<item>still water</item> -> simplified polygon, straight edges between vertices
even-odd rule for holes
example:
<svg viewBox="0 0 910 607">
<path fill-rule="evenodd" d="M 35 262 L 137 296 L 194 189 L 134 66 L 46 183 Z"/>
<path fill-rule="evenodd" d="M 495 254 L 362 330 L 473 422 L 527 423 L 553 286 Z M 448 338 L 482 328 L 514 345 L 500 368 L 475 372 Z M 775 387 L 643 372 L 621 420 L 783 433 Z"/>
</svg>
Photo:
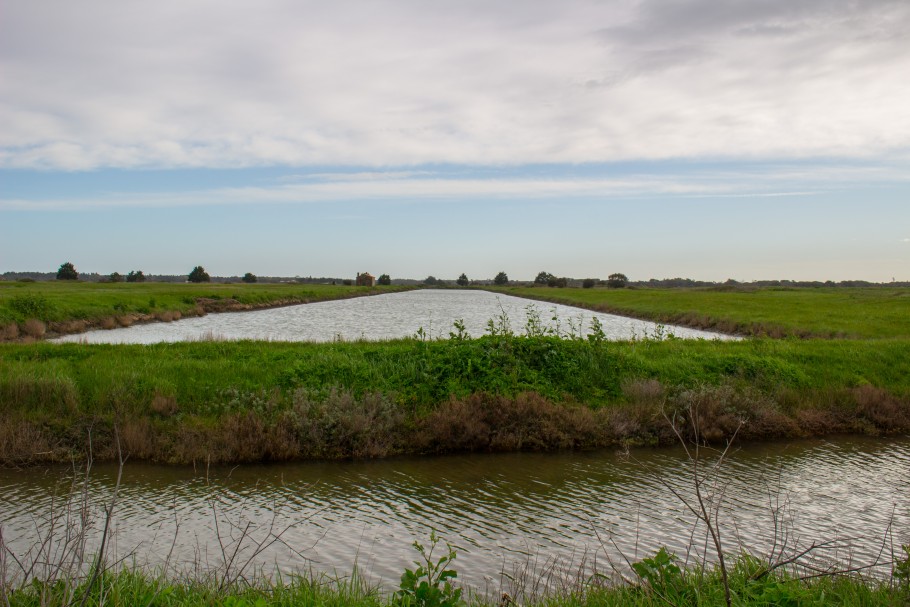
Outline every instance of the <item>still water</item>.
<svg viewBox="0 0 910 607">
<path fill-rule="evenodd" d="M 543 325 L 561 334 L 588 334 L 593 316 L 598 318 L 608 339 L 617 340 L 654 336 L 663 330 L 681 338 L 729 339 L 729 336 L 679 327 L 660 328 L 654 323 L 619 316 L 586 311 L 575 308 L 476 290 L 419 290 L 409 292 L 316 303 L 248 312 L 213 314 L 198 318 L 190 318 L 171 323 L 156 323 L 111 330 L 101 330 L 58 338 L 57 342 L 124 343 L 153 343 L 206 339 L 299 341 L 380 340 L 415 336 L 420 331 L 429 338 L 447 337 L 456 320 L 462 319 L 469 334 L 475 337 L 483 335 L 490 320 L 498 322 L 505 318 L 515 333 L 524 333 L 529 313 L 538 315 Z"/>
<path fill-rule="evenodd" d="M 691 467 L 682 450 L 665 449 L 586 453 L 477 455 L 337 463 L 310 463 L 206 469 L 127 463 L 114 514 L 113 553 L 160 566 L 173 549 L 169 565 L 179 571 L 223 563 L 221 543 L 230 551 L 239 546 L 244 559 L 252 554 L 252 544 L 268 537 L 269 529 L 281 538 L 252 560 L 267 572 L 299 570 L 349 574 L 355 562 L 372 579 L 391 589 L 415 556 L 412 541 L 425 541 L 433 530 L 456 547 L 459 579 L 477 589 L 508 589 L 516 572 L 570 571 L 594 567 L 609 572 L 609 560 L 638 559 L 665 545 L 690 562 L 706 549 L 704 529 L 693 527 L 693 516 L 665 484 L 691 496 Z M 726 492 L 720 508 L 725 544 L 732 553 L 743 547 L 765 555 L 786 536 L 786 555 L 819 541 L 838 540 L 822 557 L 857 563 L 873 561 L 882 549 L 910 541 L 910 439 L 851 439 L 751 445 L 737 449 L 720 469 L 718 480 Z M 69 489 L 67 469 L 0 470 L 0 516 L 3 538 L 21 555 L 46 531 L 50 511 L 63 512 L 61 498 Z M 98 528 L 103 520 L 97 505 L 111 494 L 117 470 L 98 466 L 92 472 L 89 495 Z"/>
</svg>

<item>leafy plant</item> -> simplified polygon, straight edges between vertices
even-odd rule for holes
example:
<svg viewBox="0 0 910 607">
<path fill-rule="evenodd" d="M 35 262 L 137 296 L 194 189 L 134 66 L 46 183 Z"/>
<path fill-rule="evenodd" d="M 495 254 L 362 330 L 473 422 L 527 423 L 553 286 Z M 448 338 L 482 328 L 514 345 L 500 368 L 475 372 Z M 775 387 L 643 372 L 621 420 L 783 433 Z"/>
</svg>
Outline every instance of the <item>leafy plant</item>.
<svg viewBox="0 0 910 607">
<path fill-rule="evenodd" d="M 461 341 L 470 340 L 470 334 L 467 332 L 465 323 L 463 318 L 460 318 L 453 321 L 453 326 L 454 330 L 449 333 L 450 340 Z"/>
<path fill-rule="evenodd" d="M 683 571 L 677 563 L 678 558 L 663 546 L 655 555 L 632 564 L 633 570 L 649 591 L 656 593 L 663 600 L 671 604 L 689 604 L 688 598 L 689 591 Z"/>
<path fill-rule="evenodd" d="M 11 298 L 8 303 L 9 307 L 26 318 L 46 318 L 47 314 L 51 308 L 50 302 L 43 295 L 31 294 L 18 295 Z"/>
<path fill-rule="evenodd" d="M 428 549 L 416 540 L 413 545 L 420 555 L 420 560 L 415 560 L 416 570 L 406 569 L 401 578 L 400 589 L 396 594 L 397 604 L 418 607 L 454 607 L 461 604 L 462 589 L 454 587 L 450 581 L 457 577 L 457 571 L 448 568 L 456 558 L 456 553 L 450 544 L 446 543 L 446 554 L 434 561 L 433 554 L 440 540 L 433 530 L 430 537 L 431 544 Z"/>
</svg>

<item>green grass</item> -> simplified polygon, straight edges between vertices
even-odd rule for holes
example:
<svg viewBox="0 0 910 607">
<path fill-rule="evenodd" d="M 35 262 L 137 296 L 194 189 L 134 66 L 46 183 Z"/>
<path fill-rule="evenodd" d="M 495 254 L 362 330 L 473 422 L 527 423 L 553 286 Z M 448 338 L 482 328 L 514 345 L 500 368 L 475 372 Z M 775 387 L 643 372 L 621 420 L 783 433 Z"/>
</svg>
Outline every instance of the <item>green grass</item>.
<svg viewBox="0 0 910 607">
<path fill-rule="evenodd" d="M 82 449 L 85 428 L 94 425 L 109 432 L 118 423 L 133 426 L 138 440 L 131 449 L 134 457 L 179 462 L 210 456 L 220 461 L 365 456 L 467 449 L 542 449 L 673 442 L 660 416 L 660 407 L 681 408 L 699 398 L 717 421 L 718 437 L 728 436 L 733 417 L 752 420 L 743 433 L 744 438 L 772 438 L 844 432 L 881 433 L 910 431 L 910 340 L 797 340 L 592 342 L 544 337 L 486 337 L 470 340 L 328 343 L 204 342 L 149 345 L 0 344 L 0 459 L 27 461 L 35 450 L 63 460 Z M 487 424 L 490 428 L 465 425 L 465 418 Z M 231 443 L 242 432 L 247 432 L 243 445 Z M 623 427 L 617 415 L 635 422 Z"/>
<path fill-rule="evenodd" d="M 676 323 L 703 328 L 712 328 L 749 335 L 865 338 L 869 339 L 910 338 L 910 288 L 782 288 L 730 289 L 718 288 L 662 289 L 637 288 L 617 289 L 601 288 L 589 289 L 533 287 L 506 287 L 498 290 L 507 294 L 573 305 L 668 323 Z"/>
<path fill-rule="evenodd" d="M 62 607 L 73 605 L 124 607 L 145 606 L 198 607 L 220 605 L 231 607 L 285 607 L 296 606 L 341 607 L 440 607 L 441 603 L 429 598 L 401 598 L 370 585 L 357 574 L 342 579 L 315 575 L 272 581 L 260 578 L 248 583 L 219 586 L 218 580 L 174 580 L 128 568 L 102 574 L 90 586 L 87 580 L 62 579 L 52 584 L 37 582 L 0 590 L 3 604 L 13 607 Z M 696 567 L 686 569 L 675 566 L 659 553 L 638 563 L 645 575 L 632 583 L 610 586 L 568 580 L 567 586 L 573 589 L 522 597 L 521 604 L 527 607 L 652 607 L 668 605 L 718 607 L 726 605 L 721 577 L 716 567 L 702 571 Z M 733 605 L 777 606 L 783 605 L 888 606 L 908 604 L 910 593 L 899 581 L 880 581 L 865 579 L 855 575 L 825 576 L 804 580 L 780 571 L 755 579 L 762 569 L 758 559 L 741 555 L 732 565 L 729 583 Z M 452 603 L 457 607 L 491 607 L 502 604 L 500 597 L 474 593 Z M 493 579 L 499 572 L 489 572 Z"/>
<path fill-rule="evenodd" d="M 198 299 L 235 300 L 241 304 L 255 307 L 287 303 L 304 303 L 336 299 L 368 294 L 401 291 L 402 287 L 362 287 L 335 285 L 244 283 L 221 284 L 215 283 L 96 283 L 67 281 L 27 282 L 0 281 L 0 325 L 13 322 L 20 323 L 32 318 L 46 322 L 99 321 L 105 318 L 127 314 L 154 314 L 167 311 L 178 311 L 185 315 L 195 313 Z"/>
</svg>

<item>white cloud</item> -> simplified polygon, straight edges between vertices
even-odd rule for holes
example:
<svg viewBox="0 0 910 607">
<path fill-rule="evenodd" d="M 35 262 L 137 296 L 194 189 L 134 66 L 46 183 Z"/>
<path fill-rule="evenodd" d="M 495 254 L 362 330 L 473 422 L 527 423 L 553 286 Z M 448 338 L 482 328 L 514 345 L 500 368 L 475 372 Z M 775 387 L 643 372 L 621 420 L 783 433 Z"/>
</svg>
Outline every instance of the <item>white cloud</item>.
<svg viewBox="0 0 910 607">
<path fill-rule="evenodd" d="M 229 167 L 258 165 L 391 166 L 438 163 L 495 164 L 599 162 L 637 158 L 742 157 L 873 157 L 910 148 L 910 6 L 906 2 L 776 1 L 719 4 L 711 0 L 657 1 L 478 2 L 358 1 L 336 3 L 272 0 L 256 3 L 200 1 L 170 3 L 59 0 L 5 5 L 0 36 L 0 166 L 80 170 L 107 167 Z"/>
</svg>

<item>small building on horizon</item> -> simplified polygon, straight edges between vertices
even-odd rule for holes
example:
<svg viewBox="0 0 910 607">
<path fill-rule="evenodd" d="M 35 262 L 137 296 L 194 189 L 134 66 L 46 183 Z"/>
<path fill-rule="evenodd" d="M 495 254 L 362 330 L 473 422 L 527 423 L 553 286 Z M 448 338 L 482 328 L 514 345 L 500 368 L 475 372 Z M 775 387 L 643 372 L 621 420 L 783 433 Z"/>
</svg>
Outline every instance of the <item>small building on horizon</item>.
<svg viewBox="0 0 910 607">
<path fill-rule="evenodd" d="M 355 282 L 356 286 L 366 286 L 371 287 L 375 286 L 376 282 L 376 278 L 372 275 L 367 272 L 361 273 L 358 272 Z"/>
</svg>

